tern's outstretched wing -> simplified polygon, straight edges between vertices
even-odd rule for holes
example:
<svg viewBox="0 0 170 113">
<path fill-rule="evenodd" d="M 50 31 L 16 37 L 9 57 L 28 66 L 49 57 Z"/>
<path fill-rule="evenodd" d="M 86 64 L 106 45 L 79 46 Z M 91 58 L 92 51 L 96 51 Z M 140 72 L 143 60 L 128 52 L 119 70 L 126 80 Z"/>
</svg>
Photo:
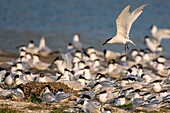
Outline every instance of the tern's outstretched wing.
<svg viewBox="0 0 170 113">
<path fill-rule="evenodd" d="M 161 39 L 170 39 L 170 29 L 159 29 L 157 32 L 158 37 Z"/>
<path fill-rule="evenodd" d="M 122 12 L 121 12 L 116 20 L 116 23 L 117 31 L 116 35 L 120 35 L 120 34 L 124 36 L 126 33 L 125 25 L 126 23 L 127 18 L 130 13 L 129 12 L 131 8 L 131 5 L 129 5 L 125 7 Z"/>
<path fill-rule="evenodd" d="M 141 6 L 136 9 L 131 13 L 130 14 L 127 18 L 125 28 L 127 30 L 125 30 L 127 34 L 127 37 L 129 37 L 129 33 L 132 25 L 133 23 L 139 16 L 143 11 L 144 7 L 148 4 L 145 4 Z"/>
</svg>

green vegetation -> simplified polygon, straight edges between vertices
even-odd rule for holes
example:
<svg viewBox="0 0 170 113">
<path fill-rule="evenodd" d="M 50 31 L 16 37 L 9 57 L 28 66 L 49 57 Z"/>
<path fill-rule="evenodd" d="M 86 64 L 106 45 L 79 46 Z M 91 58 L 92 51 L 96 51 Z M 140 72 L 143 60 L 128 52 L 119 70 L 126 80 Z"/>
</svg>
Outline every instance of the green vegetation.
<svg viewBox="0 0 170 113">
<path fill-rule="evenodd" d="M 19 113 L 21 112 L 10 108 L 0 108 L 0 113 Z"/>
<path fill-rule="evenodd" d="M 133 110 L 132 102 L 129 103 L 118 107 L 126 110 Z"/>
<path fill-rule="evenodd" d="M 42 103 L 42 99 L 39 97 L 32 94 L 31 94 L 29 98 L 30 101 L 34 103 L 38 103 L 38 104 Z"/>
<path fill-rule="evenodd" d="M 25 107 L 28 108 L 30 110 L 42 110 L 42 107 L 40 106 L 27 106 L 29 107 Z"/>
<path fill-rule="evenodd" d="M 5 104 L 0 104 L 0 113 L 19 113 L 21 112 L 15 109 L 13 109 L 9 106 L 11 105 Z"/>
<path fill-rule="evenodd" d="M 51 113 L 66 113 L 65 110 L 66 110 L 70 107 L 68 106 L 61 106 L 59 107 L 52 107 L 52 109 Z"/>
</svg>

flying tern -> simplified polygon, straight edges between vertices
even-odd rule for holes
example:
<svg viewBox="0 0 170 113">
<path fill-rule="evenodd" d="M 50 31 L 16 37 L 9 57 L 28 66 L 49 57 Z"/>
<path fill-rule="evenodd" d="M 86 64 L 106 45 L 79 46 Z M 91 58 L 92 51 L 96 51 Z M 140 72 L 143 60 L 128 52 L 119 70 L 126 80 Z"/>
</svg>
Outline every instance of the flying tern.
<svg viewBox="0 0 170 113">
<path fill-rule="evenodd" d="M 130 14 L 131 5 L 126 6 L 123 10 L 119 15 L 117 19 L 116 18 L 116 23 L 117 31 L 115 36 L 108 39 L 102 44 L 104 45 L 110 43 L 110 44 L 115 43 L 121 44 L 125 44 L 125 50 L 128 49 L 129 49 L 128 44 L 129 43 L 130 43 L 136 46 L 133 42 L 134 41 L 130 40 L 129 35 L 131 27 L 134 22 L 139 16 L 143 11 L 144 7 L 148 4 L 143 4 L 145 5 L 142 5 L 136 9 L 132 12 Z"/>
</svg>

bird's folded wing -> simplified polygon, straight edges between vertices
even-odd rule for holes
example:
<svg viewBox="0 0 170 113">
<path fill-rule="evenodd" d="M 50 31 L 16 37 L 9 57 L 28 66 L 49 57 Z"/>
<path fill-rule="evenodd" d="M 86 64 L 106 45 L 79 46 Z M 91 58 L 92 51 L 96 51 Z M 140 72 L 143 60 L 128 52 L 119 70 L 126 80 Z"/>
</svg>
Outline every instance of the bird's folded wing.
<svg viewBox="0 0 170 113">
<path fill-rule="evenodd" d="M 126 24 L 126 28 L 125 29 L 127 30 L 125 30 L 127 34 L 127 39 L 129 37 L 129 33 L 132 25 L 133 23 L 139 16 L 143 11 L 144 7 L 148 4 L 145 4 L 141 6 L 136 9 L 131 13 L 130 14 L 127 19 Z"/>
<path fill-rule="evenodd" d="M 129 12 L 131 8 L 131 5 L 129 5 L 125 7 L 122 12 L 121 12 L 116 20 L 117 33 L 115 34 L 119 35 L 122 34 L 120 35 L 125 35 L 126 34 L 125 27 L 126 22 L 127 18 L 130 13 Z"/>
</svg>

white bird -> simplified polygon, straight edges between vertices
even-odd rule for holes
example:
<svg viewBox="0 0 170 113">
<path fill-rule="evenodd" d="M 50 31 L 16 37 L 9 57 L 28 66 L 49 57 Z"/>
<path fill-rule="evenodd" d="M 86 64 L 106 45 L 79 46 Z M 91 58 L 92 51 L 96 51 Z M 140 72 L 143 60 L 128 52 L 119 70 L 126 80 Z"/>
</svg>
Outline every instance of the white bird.
<svg viewBox="0 0 170 113">
<path fill-rule="evenodd" d="M 156 97 L 152 97 L 152 98 L 149 102 L 145 102 L 144 106 L 143 104 L 143 109 L 148 112 L 150 111 L 154 111 L 164 106 L 165 106 L 163 102 L 160 100 L 156 99 Z"/>
<path fill-rule="evenodd" d="M 118 52 L 114 52 L 110 50 L 105 49 L 104 52 L 103 50 L 105 60 L 108 61 L 112 59 L 116 59 L 120 57 L 121 55 L 122 54 Z"/>
<path fill-rule="evenodd" d="M 33 55 L 33 64 L 34 68 L 38 69 L 39 70 L 44 70 L 48 69 L 51 64 L 50 64 L 40 61 L 40 59 L 38 55 Z"/>
<path fill-rule="evenodd" d="M 158 29 L 156 25 L 153 25 L 149 28 L 151 29 L 151 33 L 152 37 L 161 42 L 161 41 L 163 38 L 166 39 L 170 39 L 170 29 Z"/>
<path fill-rule="evenodd" d="M 25 84 L 29 82 L 25 80 L 24 81 L 21 75 L 19 76 L 20 75 L 15 75 L 14 79 L 15 81 L 15 82 L 16 85 Z"/>
<path fill-rule="evenodd" d="M 58 71 L 62 73 L 63 75 L 64 71 L 65 67 L 66 69 L 66 62 L 64 60 L 59 58 L 58 56 L 57 58 L 55 58 L 52 64 L 52 65 L 56 65 Z"/>
<path fill-rule="evenodd" d="M 119 97 L 115 99 L 115 103 L 113 103 L 117 106 L 120 106 L 126 104 L 126 100 L 124 95 L 123 95 L 119 96 Z"/>
<path fill-rule="evenodd" d="M 87 113 L 101 113 L 101 112 L 100 109 L 101 111 L 101 106 L 99 102 L 97 102 L 90 100 L 92 98 L 88 95 L 83 95 L 84 101 L 82 104 L 84 104 L 82 106 L 82 110 Z"/>
<path fill-rule="evenodd" d="M 153 82 L 153 88 L 152 88 L 154 92 L 158 92 L 157 93 L 161 91 L 162 89 L 162 85 L 160 80 L 156 80 L 154 81 Z"/>
<path fill-rule="evenodd" d="M 43 74 L 45 73 L 40 73 L 38 77 L 36 77 L 35 81 L 40 82 L 48 82 L 46 79 L 45 75 Z"/>
<path fill-rule="evenodd" d="M 57 93 L 55 95 L 57 101 L 59 102 L 65 99 L 70 97 L 71 95 L 71 93 L 66 93 L 62 90 L 64 89 L 58 89 Z"/>
<path fill-rule="evenodd" d="M 22 44 L 24 45 L 21 45 L 17 47 L 19 49 L 19 53 L 21 50 L 25 50 L 25 52 L 27 48 L 26 45 Z"/>
<path fill-rule="evenodd" d="M 4 89 L 0 87 L 0 97 L 6 97 L 7 98 L 12 96 L 12 94 L 10 90 L 6 89 Z"/>
<path fill-rule="evenodd" d="M 83 89 L 84 88 L 83 84 L 79 81 L 74 81 L 68 80 L 64 80 L 63 83 L 65 84 L 70 88 L 74 90 L 79 91 Z"/>
<path fill-rule="evenodd" d="M 94 61 L 91 68 L 93 68 L 90 70 L 94 70 L 92 71 L 97 72 L 105 70 L 105 69 L 101 64 L 100 59 L 98 59 L 94 60 Z"/>
<path fill-rule="evenodd" d="M 23 81 L 24 80 L 28 82 L 34 81 L 35 79 L 35 77 L 33 77 L 32 73 L 28 71 L 27 72 L 23 72 L 25 73 L 23 77 Z"/>
<path fill-rule="evenodd" d="M 68 43 L 67 47 L 67 51 L 69 51 L 74 52 L 73 48 L 74 48 L 72 43 L 70 43 L 72 42 Z"/>
<path fill-rule="evenodd" d="M 67 53 L 62 53 L 61 55 L 66 65 L 67 70 L 68 69 L 72 69 L 72 58 L 73 58 L 70 52 L 65 52 Z"/>
<path fill-rule="evenodd" d="M 25 54 L 26 62 L 29 62 L 32 58 L 32 54 L 31 53 L 27 53 Z"/>
<path fill-rule="evenodd" d="M 7 72 L 5 69 L 0 67 L 0 85 L 3 79 L 4 79 L 5 75 Z"/>
<path fill-rule="evenodd" d="M 45 39 L 44 37 L 41 37 L 39 44 L 39 54 L 43 56 L 47 56 L 53 51 L 48 47 L 46 46 Z"/>
<path fill-rule="evenodd" d="M 76 50 L 80 50 L 81 52 L 82 48 L 82 43 L 81 42 L 80 35 L 77 33 L 76 33 L 73 38 L 73 39 L 72 43 L 74 47 Z"/>
<path fill-rule="evenodd" d="M 118 93 L 119 92 L 114 93 L 116 92 L 107 92 L 105 89 L 103 92 L 102 90 L 98 96 L 100 102 L 105 103 L 105 102 L 108 103 L 112 101 L 113 101 L 113 99 L 117 97 Z"/>
<path fill-rule="evenodd" d="M 134 58 L 134 60 L 136 64 L 140 63 L 143 64 L 142 60 L 143 62 L 143 56 L 139 54 L 137 54 Z"/>
<path fill-rule="evenodd" d="M 14 82 L 13 75 L 8 72 L 5 74 L 4 83 L 9 86 L 13 85 Z"/>
<path fill-rule="evenodd" d="M 22 49 L 20 49 L 19 52 L 19 56 L 25 56 L 26 54 L 26 50 Z"/>
<path fill-rule="evenodd" d="M 152 77 L 150 75 L 146 74 L 142 74 L 141 77 L 144 81 L 144 82 L 149 83 L 152 81 Z"/>
<path fill-rule="evenodd" d="M 33 40 L 30 40 L 29 44 L 28 45 L 28 49 L 27 47 L 26 52 L 33 54 L 38 54 L 39 49 L 36 47 Z"/>
<path fill-rule="evenodd" d="M 16 66 L 17 70 L 27 70 L 28 68 L 28 66 L 26 62 L 16 62 Z"/>
<path fill-rule="evenodd" d="M 14 66 L 13 64 L 10 68 L 12 69 L 10 69 L 10 73 L 15 74 L 17 69 L 17 67 L 15 63 Z"/>
<path fill-rule="evenodd" d="M 21 100 L 25 98 L 23 85 L 18 85 L 17 88 L 12 91 L 12 100 Z"/>
<path fill-rule="evenodd" d="M 160 42 L 155 39 L 151 38 L 150 39 L 147 35 L 146 37 L 145 35 L 144 42 L 147 46 L 149 49 L 150 50 L 153 52 L 154 52 L 158 49 L 157 48 L 160 44 Z"/>
<path fill-rule="evenodd" d="M 47 75 L 43 74 L 45 73 L 40 73 L 38 77 L 37 76 L 35 81 L 40 82 L 56 82 L 58 78 L 57 76 Z"/>
<path fill-rule="evenodd" d="M 50 103 L 57 102 L 56 98 L 55 100 L 55 96 L 50 90 L 51 88 L 48 84 L 45 88 L 45 90 L 43 96 L 43 101 L 46 103 Z"/>
<path fill-rule="evenodd" d="M 131 50 L 130 54 L 133 59 L 134 59 L 135 56 L 139 53 L 137 49 L 132 49 L 134 50 Z"/>
<path fill-rule="evenodd" d="M 106 40 L 103 44 L 104 45 L 108 43 L 112 43 L 125 44 L 125 51 L 127 47 L 127 49 L 129 49 L 128 47 L 128 43 L 130 43 L 136 46 L 133 42 L 133 41 L 129 39 L 129 35 L 131 27 L 133 23 L 143 11 L 144 7 L 148 4 L 145 4 L 141 6 L 136 9 L 132 12 L 130 14 L 131 5 L 126 6 L 123 10 L 119 15 L 116 21 L 116 23 L 117 31 L 115 36 Z"/>
<path fill-rule="evenodd" d="M 92 79 L 92 75 L 90 71 L 90 67 L 89 66 L 85 66 L 87 67 L 84 67 L 84 75 L 83 76 L 87 79 Z"/>
</svg>

